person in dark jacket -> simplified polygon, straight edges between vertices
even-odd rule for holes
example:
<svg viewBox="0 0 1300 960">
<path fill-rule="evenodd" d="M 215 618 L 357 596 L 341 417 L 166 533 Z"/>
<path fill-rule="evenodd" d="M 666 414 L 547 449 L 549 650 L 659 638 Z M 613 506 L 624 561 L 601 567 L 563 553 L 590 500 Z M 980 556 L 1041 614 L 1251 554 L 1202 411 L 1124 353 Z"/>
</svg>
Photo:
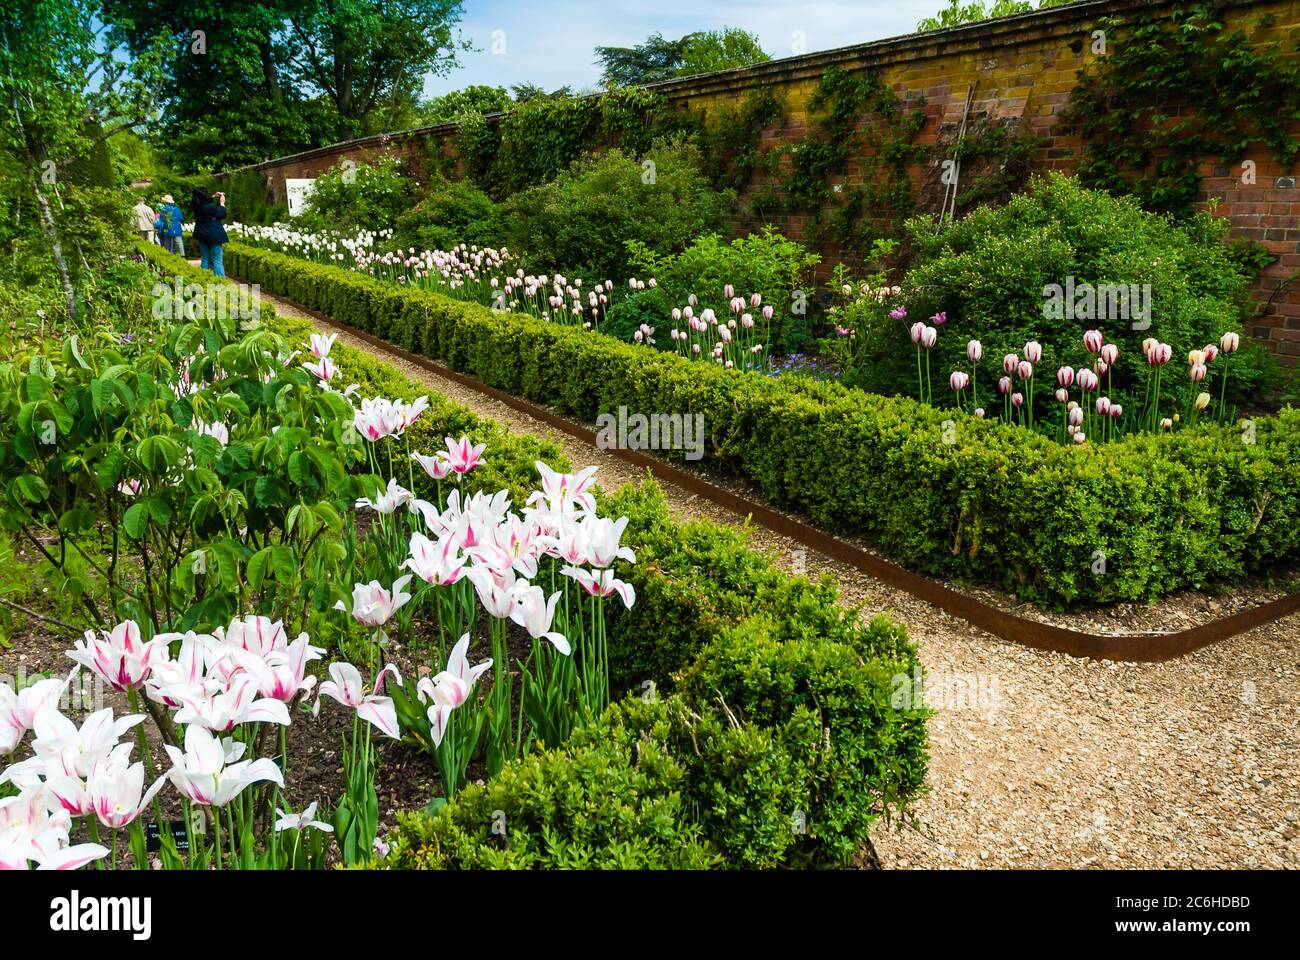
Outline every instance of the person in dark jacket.
<svg viewBox="0 0 1300 960">
<path fill-rule="evenodd" d="M 216 276 L 224 277 L 222 246 L 229 240 L 222 222 L 226 216 L 225 195 L 222 191 L 209 195 L 205 189 L 195 189 L 193 196 L 194 222 L 194 237 L 200 248 L 200 265 L 202 269 L 211 269 Z"/>
<path fill-rule="evenodd" d="M 183 253 L 183 246 L 178 252 L 177 241 L 181 239 L 183 215 L 181 211 L 170 194 L 166 194 L 161 197 L 161 203 L 158 220 L 158 235 L 160 244 L 170 253 Z"/>
</svg>

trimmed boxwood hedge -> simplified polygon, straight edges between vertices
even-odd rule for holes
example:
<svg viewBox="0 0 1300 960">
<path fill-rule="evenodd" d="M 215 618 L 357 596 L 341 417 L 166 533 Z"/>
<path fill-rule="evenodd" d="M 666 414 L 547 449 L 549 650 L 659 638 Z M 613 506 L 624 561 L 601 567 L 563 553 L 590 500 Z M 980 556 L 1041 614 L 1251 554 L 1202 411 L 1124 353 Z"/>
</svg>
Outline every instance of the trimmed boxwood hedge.
<svg viewBox="0 0 1300 960">
<path fill-rule="evenodd" d="M 704 464 L 746 478 L 774 503 L 806 513 L 818 525 L 833 532 L 863 535 L 895 561 L 929 574 L 991 584 L 1057 606 L 1143 599 L 1276 568 L 1300 557 L 1300 410 L 1254 420 L 1252 430 L 1208 424 L 1162 436 L 1136 435 L 1114 443 L 1067 446 L 1012 426 L 823 382 L 790 381 L 747 375 L 522 315 L 494 313 L 483 306 L 232 243 L 225 259 L 232 274 L 518 395 L 589 421 L 624 404 L 632 412 L 703 414 L 710 439 Z"/>
<path fill-rule="evenodd" d="M 471 784 L 439 811 L 401 814 L 386 856 L 374 865 L 387 868 L 684 868 L 842 865 L 859 853 L 878 819 L 902 817 L 924 789 L 928 754 L 925 708 L 893 701 L 897 678 L 910 678 L 921 668 L 904 628 L 883 616 L 864 624 L 857 609 L 843 608 L 831 581 L 789 575 L 747 544 L 747 532 L 709 522 L 674 522 L 660 487 L 650 481 L 599 497 L 603 514 L 629 517 L 623 539 L 639 558 L 626 574 L 639 598 L 631 611 L 616 605 L 611 612 L 611 671 L 616 694 L 625 696 L 561 746 L 510 763 L 486 784 Z M 560 450 L 547 441 L 512 434 L 451 400 L 432 395 L 430 410 L 417 421 L 412 445 L 461 431 L 490 446 L 482 480 L 511 489 L 518 503 L 533 478 L 532 460 L 541 457 L 560 469 L 570 468 Z M 393 366 L 342 343 L 333 348 L 347 382 L 359 382 L 362 394 L 409 398 L 427 392 Z M 311 326 L 263 306 L 260 321 L 295 344 L 306 339 Z M 197 281 L 211 280 L 176 257 L 141 243 L 140 248 L 160 269 Z"/>
</svg>

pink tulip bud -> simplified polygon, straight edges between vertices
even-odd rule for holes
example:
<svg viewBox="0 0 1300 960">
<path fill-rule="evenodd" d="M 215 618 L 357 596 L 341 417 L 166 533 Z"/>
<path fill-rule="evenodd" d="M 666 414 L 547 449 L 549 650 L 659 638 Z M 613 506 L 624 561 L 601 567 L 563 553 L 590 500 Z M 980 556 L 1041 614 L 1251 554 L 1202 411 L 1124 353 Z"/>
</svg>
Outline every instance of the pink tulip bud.
<svg viewBox="0 0 1300 960">
<path fill-rule="evenodd" d="M 734 288 L 732 284 L 726 284 L 724 287 L 724 295 L 728 300 L 732 299 L 735 295 Z"/>
<path fill-rule="evenodd" d="M 1115 403 L 1111 405 L 1110 412 L 1111 419 L 1118 419 L 1122 417 L 1123 413 L 1123 405 Z"/>
<path fill-rule="evenodd" d="M 1214 361 L 1217 357 L 1219 352 L 1219 348 L 1213 344 L 1209 344 L 1204 347 L 1205 361 L 1207 364 Z"/>
<path fill-rule="evenodd" d="M 1019 359 L 1017 355 L 1012 352 L 1004 356 L 1003 364 L 1004 372 L 1010 375 L 1015 373 L 1018 367 Z"/>
<path fill-rule="evenodd" d="M 1076 381 L 1080 387 L 1085 392 L 1090 392 L 1098 388 L 1099 384 L 1099 380 L 1096 374 L 1092 371 L 1085 368 L 1080 368 L 1076 373 Z"/>
<path fill-rule="evenodd" d="M 750 296 L 750 306 L 753 308 L 758 308 L 762 302 L 761 294 L 755 293 Z"/>
<path fill-rule="evenodd" d="M 970 378 L 968 374 L 963 371 L 953 371 L 950 376 L 950 387 L 955 392 L 961 392 L 968 386 Z"/>
<path fill-rule="evenodd" d="M 907 310 L 905 306 L 900 305 L 900 306 L 892 310 L 889 315 L 892 319 L 899 320 L 904 320 L 907 316 Z"/>
<path fill-rule="evenodd" d="M 1240 342 L 1240 338 L 1238 334 L 1234 332 L 1227 332 L 1222 335 L 1220 342 L 1220 349 L 1225 353 L 1230 354 L 1236 352 L 1239 348 Z"/>
<path fill-rule="evenodd" d="M 1018 365 L 1017 370 L 1019 378 L 1023 380 L 1031 379 L 1033 375 L 1033 364 L 1027 360 L 1022 360 Z"/>
<path fill-rule="evenodd" d="M 1165 431 L 1171 430 L 1173 423 L 1172 419 L 1168 418 L 1163 418 L 1160 423 L 1161 429 Z"/>
<path fill-rule="evenodd" d="M 1017 392 L 1012 394 L 1011 400 L 1013 407 L 1019 408 L 1023 406 L 1024 400 L 1023 393 Z"/>
<path fill-rule="evenodd" d="M 1069 410 L 1068 415 L 1068 421 L 1071 425 L 1078 426 L 1082 424 L 1084 419 L 1084 411 L 1082 407 L 1075 407 Z"/>
<path fill-rule="evenodd" d="M 1100 376 L 1104 376 L 1107 372 L 1109 368 L 1108 364 L 1105 361 L 1098 359 L 1094 366 L 1095 372 Z"/>
<path fill-rule="evenodd" d="M 1192 365 L 1189 371 L 1189 376 L 1192 382 L 1201 382 L 1206 378 L 1207 372 L 1207 367 L 1204 363 Z"/>
<path fill-rule="evenodd" d="M 944 325 L 948 319 L 945 311 L 940 311 L 929 319 L 937 326 Z"/>
<path fill-rule="evenodd" d="M 1097 398 L 1095 405 L 1097 413 L 1102 416 L 1108 415 L 1111 407 L 1111 403 L 1108 397 L 1102 396 Z"/>
<path fill-rule="evenodd" d="M 1004 376 L 998 380 L 998 391 L 1000 395 L 1005 395 L 1010 392 L 1012 383 L 1010 377 Z"/>
<path fill-rule="evenodd" d="M 1090 330 L 1085 333 L 1083 340 L 1085 348 L 1089 353 L 1097 354 L 1100 351 L 1104 341 L 1102 333 L 1098 330 Z"/>
<path fill-rule="evenodd" d="M 774 308 L 769 304 L 762 307 L 761 313 L 764 319 L 768 321 L 772 320 L 774 313 Z"/>
<path fill-rule="evenodd" d="M 1073 369 L 1068 366 L 1061 366 L 1057 372 L 1057 377 L 1058 385 L 1063 388 L 1068 388 L 1073 384 L 1075 375 Z"/>
<path fill-rule="evenodd" d="M 1082 444 L 1086 442 L 1086 437 L 1085 432 L 1079 431 L 1074 434 L 1073 438 L 1074 444 Z"/>
<path fill-rule="evenodd" d="M 1064 388 L 1058 388 L 1055 393 L 1055 396 L 1058 402 L 1064 403 L 1068 401 L 1069 396 L 1068 391 Z"/>
<path fill-rule="evenodd" d="M 925 326 L 922 337 L 921 346 L 928 350 L 934 346 L 937 340 L 937 328 L 930 326 Z"/>
<path fill-rule="evenodd" d="M 1102 346 L 1099 354 L 1102 361 L 1109 365 L 1113 365 L 1116 361 L 1119 350 L 1117 345 L 1113 343 L 1109 343 Z"/>
<path fill-rule="evenodd" d="M 754 322 L 752 315 L 748 313 L 746 313 L 741 316 L 741 326 L 747 330 L 752 329 Z"/>
<path fill-rule="evenodd" d="M 977 340 L 969 340 L 967 346 L 967 357 L 973 363 L 978 362 L 982 357 L 982 344 Z"/>
<path fill-rule="evenodd" d="M 984 408 L 975 408 L 974 413 L 975 417 L 982 419 L 985 417 L 985 412 Z"/>
<path fill-rule="evenodd" d="M 1042 358 L 1042 345 L 1037 341 L 1032 340 L 1025 344 L 1024 350 L 1025 358 L 1030 362 L 1036 364 L 1040 362 Z"/>
</svg>

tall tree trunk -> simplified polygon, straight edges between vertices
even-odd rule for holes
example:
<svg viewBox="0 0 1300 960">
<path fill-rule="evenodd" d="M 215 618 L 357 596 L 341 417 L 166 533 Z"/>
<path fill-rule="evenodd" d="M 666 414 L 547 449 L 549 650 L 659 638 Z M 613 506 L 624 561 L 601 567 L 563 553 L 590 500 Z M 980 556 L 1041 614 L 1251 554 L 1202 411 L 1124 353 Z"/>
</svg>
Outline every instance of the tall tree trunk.
<svg viewBox="0 0 1300 960">
<path fill-rule="evenodd" d="M 32 185 L 38 205 L 42 230 L 49 244 L 66 302 L 69 320 L 75 324 L 78 319 L 78 311 L 77 298 L 64 255 L 59 232 L 38 177 L 33 174 Z"/>
<path fill-rule="evenodd" d="M 265 91 L 275 102 L 279 103 L 283 102 L 283 94 L 278 79 L 278 71 L 272 53 L 269 36 L 265 41 L 259 43 L 259 52 L 261 61 Z"/>
</svg>

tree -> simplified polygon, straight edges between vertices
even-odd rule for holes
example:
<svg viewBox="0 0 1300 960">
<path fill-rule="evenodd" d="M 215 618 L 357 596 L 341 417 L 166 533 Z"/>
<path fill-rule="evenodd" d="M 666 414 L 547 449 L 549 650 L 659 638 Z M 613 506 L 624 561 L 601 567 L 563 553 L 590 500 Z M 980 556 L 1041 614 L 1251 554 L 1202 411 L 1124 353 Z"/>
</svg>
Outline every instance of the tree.
<svg viewBox="0 0 1300 960">
<path fill-rule="evenodd" d="M 770 61 L 770 57 L 762 48 L 756 35 L 737 28 L 725 27 L 720 30 L 693 33 L 684 38 L 686 43 L 683 59 L 677 74 L 684 76 L 703 74 Z"/>
<path fill-rule="evenodd" d="M 963 6 L 959 0 L 949 0 L 949 7 L 940 11 L 936 16 L 923 19 L 917 25 L 918 32 L 942 29 L 999 17 L 1032 12 L 1035 8 L 1034 4 L 1028 0 L 992 0 L 992 4 L 986 7 L 984 0 L 975 0 Z M 1076 0 L 1039 0 L 1037 9 L 1042 10 L 1068 4 Z"/>
<path fill-rule="evenodd" d="M 333 104 L 343 127 L 361 129 L 367 116 L 378 107 L 388 105 L 390 109 L 404 101 L 413 102 L 426 74 L 444 75 L 456 64 L 456 50 L 467 48 L 452 35 L 461 15 L 462 0 L 297 0 L 289 5 L 287 39 L 295 77 L 323 92 Z"/>
<path fill-rule="evenodd" d="M 510 93 L 504 86 L 472 85 L 463 89 L 432 98 L 425 102 L 420 111 L 421 121 L 429 125 L 450 121 L 466 114 L 488 114 L 508 110 L 513 104 Z"/>
<path fill-rule="evenodd" d="M 768 61 L 770 57 L 763 51 L 756 35 L 737 28 L 724 27 L 719 30 L 694 32 L 676 40 L 668 40 L 656 32 L 643 43 L 630 48 L 601 46 L 596 48 L 597 62 L 603 64 L 602 83 L 615 86 L 643 85 L 672 79 L 676 77 L 711 72 Z"/>
<path fill-rule="evenodd" d="M 78 211 L 84 210 L 82 192 L 114 186 L 107 140 L 142 123 L 154 109 L 163 47 L 155 43 L 144 55 L 133 60 L 122 53 L 122 35 L 115 24 L 102 18 L 97 5 L 80 0 L 31 0 L 24 4 L 7 4 L 0 13 L 0 169 L 5 171 L 2 194 L 27 197 L 35 210 L 39 229 L 63 294 L 70 323 L 79 320 L 78 269 L 69 261 L 61 219 L 80 219 L 84 233 L 91 228 Z M 85 265 L 86 259 L 74 234 L 71 243 Z"/>
</svg>

